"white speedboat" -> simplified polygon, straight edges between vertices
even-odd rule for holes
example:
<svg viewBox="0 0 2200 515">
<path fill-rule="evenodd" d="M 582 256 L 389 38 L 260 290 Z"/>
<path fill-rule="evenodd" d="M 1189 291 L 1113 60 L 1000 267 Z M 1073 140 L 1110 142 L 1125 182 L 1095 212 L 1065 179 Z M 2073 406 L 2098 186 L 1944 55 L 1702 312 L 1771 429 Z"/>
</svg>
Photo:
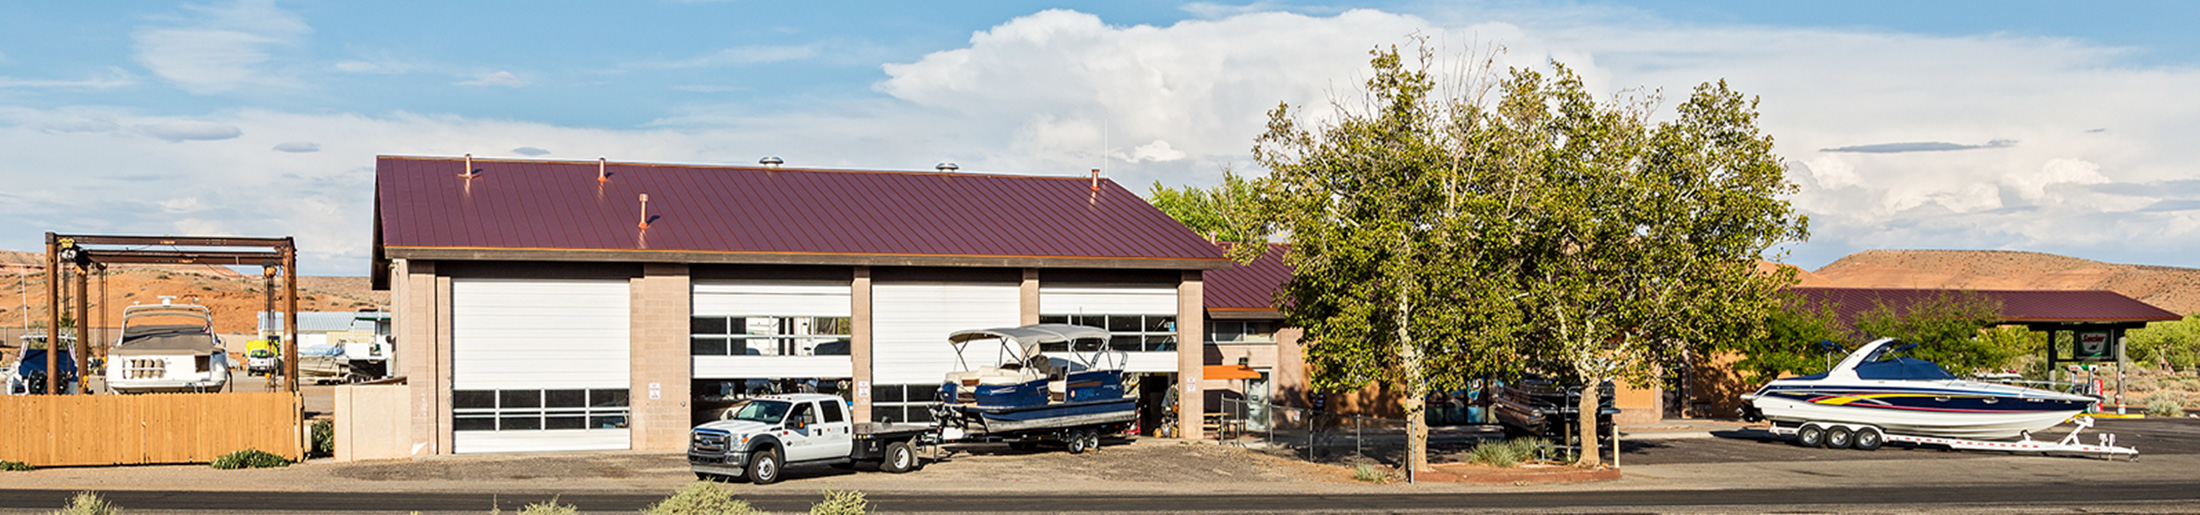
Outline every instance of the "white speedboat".
<svg viewBox="0 0 2200 515">
<path fill-rule="evenodd" d="M 2095 397 L 1959 379 L 1931 362 L 1894 355 L 1914 345 L 1886 337 L 1860 346 L 1826 373 L 1776 380 L 1743 399 L 1750 401 L 1747 417 L 1771 420 L 1777 425 L 1844 424 L 1874 427 L 1885 433 L 1975 440 L 2013 439 L 2058 425 L 2100 401 Z"/>
</svg>

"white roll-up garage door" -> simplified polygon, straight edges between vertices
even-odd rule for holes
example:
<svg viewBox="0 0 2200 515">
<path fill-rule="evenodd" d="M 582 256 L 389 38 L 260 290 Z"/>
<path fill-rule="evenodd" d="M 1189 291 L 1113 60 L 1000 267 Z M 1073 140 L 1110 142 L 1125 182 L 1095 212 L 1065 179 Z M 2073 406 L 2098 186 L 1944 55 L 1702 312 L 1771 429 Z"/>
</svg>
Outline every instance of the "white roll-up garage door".
<svg viewBox="0 0 2200 515">
<path fill-rule="evenodd" d="M 947 340 L 948 333 L 959 330 L 1018 326 L 1020 319 L 1020 287 L 1014 284 L 948 283 L 874 283 L 873 288 L 873 382 L 881 385 L 904 384 L 941 384 L 946 373 L 955 370 L 957 357 Z M 994 355 L 988 350 L 983 356 L 989 358 Z"/>
<path fill-rule="evenodd" d="M 843 330 L 818 328 L 820 318 L 850 318 L 852 310 L 849 283 L 836 281 L 697 281 L 693 287 L 692 315 L 698 318 L 717 317 L 750 322 L 783 320 L 791 331 L 783 334 L 825 334 Z M 815 348 L 804 346 L 811 353 L 794 355 L 753 355 L 743 352 L 743 342 L 735 339 L 725 354 L 703 354 L 700 349 L 692 358 L 692 377 L 696 379 L 845 378 L 852 376 L 852 366 L 845 342 Z M 814 344 L 814 340 L 845 340 L 847 335 L 802 340 Z M 729 328 L 727 334 L 743 333 L 740 328 Z"/>
<path fill-rule="evenodd" d="M 1066 322 L 1100 326 L 1110 329 L 1119 339 L 1134 338 L 1141 341 L 1141 351 L 1128 351 L 1123 369 L 1130 372 L 1175 372 L 1179 368 L 1174 344 L 1164 351 L 1161 346 L 1142 341 L 1158 337 L 1173 339 L 1174 320 L 1177 313 L 1177 290 L 1173 287 L 1076 284 L 1042 284 L 1040 288 L 1040 313 L 1043 321 L 1053 321 L 1057 317 L 1065 315 L 1079 316 Z"/>
<path fill-rule="evenodd" d="M 630 374 L 629 282 L 625 280 L 458 279 L 452 280 L 451 346 L 455 451 L 460 453 L 573 450 L 626 449 L 630 447 L 628 427 Z"/>
</svg>

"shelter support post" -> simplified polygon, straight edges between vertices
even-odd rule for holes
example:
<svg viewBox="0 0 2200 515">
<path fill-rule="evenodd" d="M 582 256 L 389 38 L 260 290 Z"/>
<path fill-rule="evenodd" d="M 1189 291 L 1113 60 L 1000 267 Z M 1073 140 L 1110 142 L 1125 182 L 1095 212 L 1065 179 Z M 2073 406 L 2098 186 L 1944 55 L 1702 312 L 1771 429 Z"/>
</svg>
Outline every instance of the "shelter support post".
<svg viewBox="0 0 2200 515">
<path fill-rule="evenodd" d="M 284 318 L 284 328 L 285 334 L 282 354 L 287 381 L 287 391 L 294 394 L 299 392 L 298 346 L 297 308 L 298 294 L 296 268 L 296 250 L 293 239 L 285 237 L 279 251 L 284 278 L 286 294 L 286 312 Z"/>
<path fill-rule="evenodd" d="M 77 391 L 72 393 L 89 393 L 87 375 L 85 345 L 91 336 L 87 289 L 89 269 L 82 267 L 74 267 L 76 285 L 74 298 L 75 304 L 76 337 L 70 347 L 74 369 L 77 375 Z M 57 382 L 61 374 L 49 372 L 50 382 Z"/>
<path fill-rule="evenodd" d="M 46 256 L 47 286 L 48 336 L 46 343 L 45 365 L 48 376 L 45 387 L 45 395 L 53 395 L 57 393 L 56 378 L 58 369 L 58 356 L 55 349 L 60 340 L 59 291 L 59 269 L 57 253 L 58 249 L 56 234 L 49 232 L 46 236 Z"/>
</svg>

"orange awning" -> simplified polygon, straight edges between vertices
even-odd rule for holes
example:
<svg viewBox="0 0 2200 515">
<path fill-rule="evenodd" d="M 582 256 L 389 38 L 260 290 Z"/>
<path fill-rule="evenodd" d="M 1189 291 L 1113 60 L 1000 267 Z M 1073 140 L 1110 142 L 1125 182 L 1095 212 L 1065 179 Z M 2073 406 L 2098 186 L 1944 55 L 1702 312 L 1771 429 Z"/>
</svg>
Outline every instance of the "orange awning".
<svg viewBox="0 0 2200 515">
<path fill-rule="evenodd" d="M 1202 379 L 1215 380 L 1257 379 L 1261 377 L 1259 373 L 1250 367 L 1242 365 L 1210 365 L 1203 368 Z"/>
</svg>

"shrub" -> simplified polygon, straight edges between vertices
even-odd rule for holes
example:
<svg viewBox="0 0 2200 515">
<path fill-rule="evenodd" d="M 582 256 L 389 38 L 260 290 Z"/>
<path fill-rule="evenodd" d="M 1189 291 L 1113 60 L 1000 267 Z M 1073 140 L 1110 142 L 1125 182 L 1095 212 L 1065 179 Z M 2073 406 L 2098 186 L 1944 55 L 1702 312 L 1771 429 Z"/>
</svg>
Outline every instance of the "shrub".
<svg viewBox="0 0 2200 515">
<path fill-rule="evenodd" d="M 1534 461 L 1541 459 L 1541 448 L 1549 442 L 1541 437 L 1527 437 L 1515 438 L 1505 442 L 1506 445 L 1511 446 L 1523 462 Z"/>
<path fill-rule="evenodd" d="M 578 515 L 579 511 L 576 506 L 559 504 L 557 498 L 551 500 L 525 505 L 518 511 L 518 515 Z"/>
<path fill-rule="evenodd" d="M 121 515 L 122 510 L 92 492 L 78 492 L 61 510 L 53 511 L 50 515 Z"/>
<path fill-rule="evenodd" d="M 27 471 L 32 470 L 36 467 L 20 462 L 8 461 L 0 460 L 0 471 Z"/>
<path fill-rule="evenodd" d="M 311 428 L 312 455 L 324 457 L 333 455 L 334 445 L 334 434 L 333 421 L 329 419 L 315 420 Z"/>
<path fill-rule="evenodd" d="M 283 467 L 289 465 L 290 461 L 280 456 L 254 449 L 247 449 L 227 454 L 216 459 L 211 463 L 212 468 L 227 470 L 231 469 Z"/>
<path fill-rule="evenodd" d="M 820 502 L 813 505 L 809 513 L 813 515 L 865 515 L 871 513 L 871 507 L 862 492 L 852 490 L 840 491 L 824 490 L 825 498 Z"/>
<path fill-rule="evenodd" d="M 2148 397 L 2146 406 L 2148 415 L 2153 416 L 2178 417 L 2183 416 L 2183 392 L 2166 391 Z"/>
<path fill-rule="evenodd" d="M 760 513 L 747 503 L 734 498 L 731 490 L 718 484 L 709 482 L 697 482 L 681 488 L 671 496 L 646 508 L 643 513 L 647 515 L 748 515 Z"/>
<path fill-rule="evenodd" d="M 1388 474 L 1381 469 L 1371 464 L 1362 463 L 1355 466 L 1354 471 L 1354 479 L 1358 481 L 1379 484 L 1383 484 L 1388 482 L 1389 478 Z"/>
</svg>

